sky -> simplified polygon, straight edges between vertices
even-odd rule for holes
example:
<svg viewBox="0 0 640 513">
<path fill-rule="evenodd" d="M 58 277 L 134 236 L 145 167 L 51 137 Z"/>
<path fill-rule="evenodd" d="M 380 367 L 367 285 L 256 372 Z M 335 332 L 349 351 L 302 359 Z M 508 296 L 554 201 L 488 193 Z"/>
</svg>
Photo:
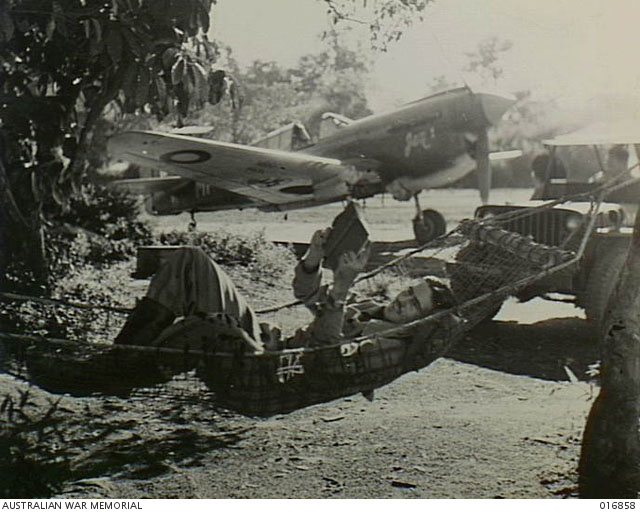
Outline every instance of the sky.
<svg viewBox="0 0 640 513">
<path fill-rule="evenodd" d="M 513 47 L 505 54 L 502 63 L 505 72 L 497 87 L 504 91 L 530 90 L 538 97 L 556 99 L 567 105 L 607 108 L 607 97 L 614 95 L 634 98 L 625 115 L 640 118 L 640 68 L 636 53 L 640 45 L 640 2 L 632 0 L 438 0 L 428 7 L 424 22 L 417 22 L 405 30 L 403 37 L 386 52 L 376 54 L 368 91 L 368 100 L 373 110 L 383 110 L 425 95 L 428 85 L 435 76 L 444 75 L 457 82 L 478 85 L 473 76 L 461 72 L 468 59 L 464 53 L 474 51 L 482 40 L 493 36 L 512 41 Z M 231 46 L 236 58 L 243 67 L 256 59 L 277 61 L 284 66 L 293 66 L 300 56 L 321 50 L 319 35 L 327 25 L 326 9 L 320 0 L 219 0 L 213 12 L 213 32 L 216 38 Z"/>
</svg>

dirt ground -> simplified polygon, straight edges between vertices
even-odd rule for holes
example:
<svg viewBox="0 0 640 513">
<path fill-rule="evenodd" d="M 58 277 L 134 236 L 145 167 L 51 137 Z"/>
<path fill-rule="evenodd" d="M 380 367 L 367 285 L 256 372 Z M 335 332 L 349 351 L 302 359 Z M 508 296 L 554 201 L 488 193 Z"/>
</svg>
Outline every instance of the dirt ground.
<svg viewBox="0 0 640 513">
<path fill-rule="evenodd" d="M 555 498 L 575 496 L 581 433 L 592 401 L 598 393 L 586 372 L 598 358 L 593 328 L 571 306 L 539 300 L 529 305 L 506 304 L 495 320 L 478 326 L 445 357 L 419 372 L 408 374 L 377 391 L 372 402 L 358 395 L 267 419 L 249 418 L 218 408 L 205 388 L 193 388 L 189 379 L 175 379 L 168 388 L 143 390 L 127 398 L 62 396 L 55 415 L 62 438 L 41 440 L 35 450 L 59 451 L 62 444 L 71 469 L 58 496 L 90 498 Z M 252 284 L 235 276 L 260 307 L 282 301 L 282 289 Z M 43 412 L 57 397 L 32 386 L 29 393 L 30 412 Z M 29 385 L 6 374 L 0 374 L 1 395 L 27 389 Z M 132 294 L 138 294 L 141 284 L 133 284 Z"/>
</svg>

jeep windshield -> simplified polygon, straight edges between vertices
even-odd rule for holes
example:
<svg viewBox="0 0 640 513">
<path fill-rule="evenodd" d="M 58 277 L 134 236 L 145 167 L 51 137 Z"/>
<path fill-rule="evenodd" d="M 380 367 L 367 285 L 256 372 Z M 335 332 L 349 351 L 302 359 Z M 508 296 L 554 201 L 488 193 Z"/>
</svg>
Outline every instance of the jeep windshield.
<svg viewBox="0 0 640 513">
<path fill-rule="evenodd" d="M 545 173 L 537 173 L 543 178 L 539 183 L 535 199 L 548 200 L 590 191 L 605 183 L 626 181 L 632 178 L 640 178 L 640 171 L 638 167 L 640 147 L 640 126 L 633 132 L 631 126 L 597 124 L 543 142 L 548 154 Z M 606 198 L 609 202 L 637 204 L 640 200 L 640 181 L 612 192 Z"/>
</svg>

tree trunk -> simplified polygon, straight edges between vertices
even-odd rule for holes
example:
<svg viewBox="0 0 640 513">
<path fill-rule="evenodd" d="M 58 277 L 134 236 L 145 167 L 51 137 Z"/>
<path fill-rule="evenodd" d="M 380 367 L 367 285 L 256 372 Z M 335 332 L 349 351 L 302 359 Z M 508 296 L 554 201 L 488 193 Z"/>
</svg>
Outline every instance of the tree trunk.
<svg viewBox="0 0 640 513">
<path fill-rule="evenodd" d="M 640 441 L 638 419 L 640 412 L 640 211 L 636 217 L 633 237 L 628 256 L 608 305 L 601 337 L 601 390 L 588 416 L 582 443 L 582 449 L 579 466 L 579 492 L 581 498 L 637 498 L 640 481 Z"/>
<path fill-rule="evenodd" d="M 0 207 L 0 269 L 5 270 L 12 259 L 17 258 L 23 259 L 38 281 L 46 280 L 47 268 L 46 257 L 44 245 L 44 236 L 39 211 L 35 210 L 27 218 L 23 213 L 14 197 L 4 165 L 0 158 L 0 197 L 2 201 Z M 0 285 L 5 277 L 0 277 Z"/>
</svg>

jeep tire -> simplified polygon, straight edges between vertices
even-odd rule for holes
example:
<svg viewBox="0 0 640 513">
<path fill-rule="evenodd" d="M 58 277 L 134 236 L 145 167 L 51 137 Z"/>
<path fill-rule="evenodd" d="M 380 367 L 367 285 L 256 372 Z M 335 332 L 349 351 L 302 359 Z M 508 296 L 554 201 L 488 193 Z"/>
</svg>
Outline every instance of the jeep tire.
<svg viewBox="0 0 640 513">
<path fill-rule="evenodd" d="M 627 253 L 627 249 L 625 246 L 616 244 L 601 253 L 596 259 L 591 268 L 589 273 L 581 302 L 585 310 L 587 319 L 594 322 L 599 326 L 603 319 L 607 305 L 625 261 Z"/>
</svg>

